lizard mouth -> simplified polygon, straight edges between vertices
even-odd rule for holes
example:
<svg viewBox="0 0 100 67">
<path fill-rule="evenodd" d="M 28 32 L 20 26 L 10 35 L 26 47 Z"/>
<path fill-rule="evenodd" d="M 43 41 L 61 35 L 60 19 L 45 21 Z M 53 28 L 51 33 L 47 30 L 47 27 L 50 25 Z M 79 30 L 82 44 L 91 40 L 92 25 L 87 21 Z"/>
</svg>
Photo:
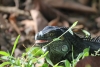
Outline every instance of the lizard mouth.
<svg viewBox="0 0 100 67">
<path fill-rule="evenodd" d="M 50 41 L 47 40 L 36 40 L 35 43 L 46 43 Z"/>
</svg>

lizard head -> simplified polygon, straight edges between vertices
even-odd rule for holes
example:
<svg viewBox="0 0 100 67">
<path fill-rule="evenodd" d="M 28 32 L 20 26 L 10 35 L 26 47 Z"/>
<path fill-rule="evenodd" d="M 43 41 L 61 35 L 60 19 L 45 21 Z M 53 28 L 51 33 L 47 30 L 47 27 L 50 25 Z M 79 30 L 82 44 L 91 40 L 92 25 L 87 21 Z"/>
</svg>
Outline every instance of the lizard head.
<svg viewBox="0 0 100 67">
<path fill-rule="evenodd" d="M 40 44 L 43 44 L 51 42 L 53 39 L 58 37 L 63 33 L 59 27 L 55 26 L 46 26 L 42 31 L 38 32 L 35 36 L 35 41 L 36 39 L 35 43 Z M 43 46 L 44 45 L 42 45 L 42 46 Z"/>
<path fill-rule="evenodd" d="M 62 40 L 58 40 L 51 43 L 50 45 L 46 46 L 47 47 L 43 49 L 46 51 L 49 51 L 49 55 L 51 60 L 52 60 L 52 62 L 56 63 L 62 60 L 60 59 L 65 56 L 69 51 L 70 48 L 69 44 L 65 38 L 67 36 L 63 35 L 60 39 Z M 46 45 L 52 41 L 53 39 L 58 37 L 64 33 L 67 29 L 68 28 L 64 28 L 55 26 L 46 26 L 42 31 L 38 32 L 35 36 L 35 43 L 39 45 L 41 47 L 45 46 Z"/>
</svg>

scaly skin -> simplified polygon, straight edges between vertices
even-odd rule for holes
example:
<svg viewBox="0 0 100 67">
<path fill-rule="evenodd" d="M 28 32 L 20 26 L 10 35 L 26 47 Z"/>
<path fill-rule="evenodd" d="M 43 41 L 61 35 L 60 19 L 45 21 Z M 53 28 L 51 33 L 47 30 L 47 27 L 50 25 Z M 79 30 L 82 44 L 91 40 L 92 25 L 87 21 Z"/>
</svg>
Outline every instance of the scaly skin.
<svg viewBox="0 0 100 67">
<path fill-rule="evenodd" d="M 46 46 L 45 50 L 48 51 L 49 51 L 49 55 L 48 55 L 52 62 L 55 64 L 60 61 L 65 59 L 69 59 L 67 60 L 72 61 L 72 54 L 71 56 L 72 52 L 72 47 L 73 45 L 73 50 L 74 58 L 76 58 L 79 53 L 80 53 L 86 48 L 90 47 L 90 53 L 92 53 L 100 48 L 100 39 L 99 37 L 94 39 L 86 39 L 85 41 L 85 38 L 81 38 L 74 33 L 73 35 L 70 33 L 68 32 L 60 38 L 62 40 L 55 41 L 49 45 L 47 46 Z M 46 27 L 41 31 L 36 34 L 35 39 L 36 44 L 37 44 L 42 47 L 46 45 L 53 40 L 53 39 L 58 37 L 65 32 L 68 28 L 53 26 L 48 26 Z M 99 42 L 96 42 L 97 41 Z"/>
</svg>

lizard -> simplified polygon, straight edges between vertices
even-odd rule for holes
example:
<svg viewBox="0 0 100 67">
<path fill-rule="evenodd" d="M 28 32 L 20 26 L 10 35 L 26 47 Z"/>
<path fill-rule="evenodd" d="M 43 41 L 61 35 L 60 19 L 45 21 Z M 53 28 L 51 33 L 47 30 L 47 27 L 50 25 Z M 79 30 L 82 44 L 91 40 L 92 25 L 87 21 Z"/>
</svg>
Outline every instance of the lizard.
<svg viewBox="0 0 100 67">
<path fill-rule="evenodd" d="M 50 43 L 54 38 L 56 38 L 60 36 L 67 30 L 69 29 L 65 27 L 51 26 L 46 26 L 46 27 L 35 35 L 35 43 L 46 51 L 49 51 L 48 57 L 49 57 L 53 64 L 55 64 L 61 61 L 61 60 L 68 59 L 70 61 L 72 61 L 72 45 L 73 47 L 73 54 L 75 59 L 78 55 L 80 53 L 86 48 L 87 48 L 91 49 L 89 51 L 89 53 L 94 53 L 94 51 L 97 51 L 100 47 L 100 36 L 94 38 L 88 37 L 87 38 L 78 36 L 74 31 L 73 34 L 73 35 L 69 32 L 66 33 L 60 38 L 61 39 L 53 42 L 49 45 L 46 44 Z M 43 46 L 46 46 L 44 49 Z"/>
</svg>

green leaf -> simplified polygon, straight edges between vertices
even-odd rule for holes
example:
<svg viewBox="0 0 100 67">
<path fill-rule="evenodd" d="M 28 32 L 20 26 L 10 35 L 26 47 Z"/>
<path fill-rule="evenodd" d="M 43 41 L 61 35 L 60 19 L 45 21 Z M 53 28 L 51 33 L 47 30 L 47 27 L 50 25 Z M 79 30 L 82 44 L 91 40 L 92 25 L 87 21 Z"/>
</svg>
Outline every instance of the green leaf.
<svg viewBox="0 0 100 67">
<path fill-rule="evenodd" d="M 30 67 L 31 66 L 32 66 L 33 63 L 31 59 L 29 62 Z"/>
<path fill-rule="evenodd" d="M 55 41 L 62 40 L 60 38 L 54 38 L 53 41 Z"/>
<path fill-rule="evenodd" d="M 71 67 L 71 63 L 67 60 L 65 60 L 65 67 Z"/>
<path fill-rule="evenodd" d="M 83 57 L 81 58 L 87 57 L 85 56 L 89 56 L 89 48 L 85 48 L 83 51 Z"/>
<path fill-rule="evenodd" d="M 31 60 L 33 61 L 31 62 L 36 63 L 38 59 L 38 58 L 35 58 Z"/>
<path fill-rule="evenodd" d="M 65 67 L 63 66 L 56 66 L 59 67 Z"/>
<path fill-rule="evenodd" d="M 76 59 L 76 61 L 80 61 L 78 60 L 81 59 L 83 55 L 83 53 L 80 53 Z"/>
<path fill-rule="evenodd" d="M 9 60 L 8 56 L 1 56 L 1 59 L 4 60 Z"/>
<path fill-rule="evenodd" d="M 49 58 L 47 56 L 46 59 L 47 63 L 49 63 L 52 67 L 53 65 L 53 64 Z"/>
<path fill-rule="evenodd" d="M 17 58 L 15 62 L 18 66 L 21 66 L 21 62 L 20 58 Z"/>
<path fill-rule="evenodd" d="M 8 53 L 4 51 L 0 51 L 0 55 L 9 56 L 10 56 L 9 53 Z"/>
<path fill-rule="evenodd" d="M 84 32 L 86 38 L 87 38 L 91 35 L 90 34 L 88 31 L 84 30 L 81 30 Z"/>
<path fill-rule="evenodd" d="M 75 21 L 71 27 L 70 26 L 71 29 L 77 25 L 78 21 L 76 21 L 76 23 Z"/>
<path fill-rule="evenodd" d="M 83 51 L 84 53 L 89 52 L 90 48 L 85 48 Z"/>
<path fill-rule="evenodd" d="M 72 28 L 73 28 L 77 25 L 78 21 L 74 22 L 72 26 L 67 30 L 73 35 L 73 33 Z"/>
<path fill-rule="evenodd" d="M 87 56 L 89 56 L 89 52 L 85 52 L 82 58 L 82 59 Z"/>
<path fill-rule="evenodd" d="M 40 59 L 45 57 L 45 56 L 50 52 L 48 51 L 46 52 L 38 58 L 35 58 L 31 61 L 35 62 Z"/>
<path fill-rule="evenodd" d="M 73 32 L 72 29 L 69 29 L 69 31 L 73 36 Z"/>
<path fill-rule="evenodd" d="M 4 67 L 4 66 L 12 63 L 8 62 L 2 62 L 4 63 L 0 64 L 0 67 Z"/>
<path fill-rule="evenodd" d="M 43 55 L 44 52 L 43 52 L 41 48 L 37 47 L 34 47 L 32 51 L 32 53 L 34 56 L 38 56 Z"/>
<path fill-rule="evenodd" d="M 58 64 L 60 63 L 58 63 L 53 66 L 54 67 L 58 67 Z"/>
<path fill-rule="evenodd" d="M 11 55 L 12 56 L 14 52 L 17 45 L 18 41 L 20 37 L 20 36 L 19 34 L 14 43 L 14 44 Z"/>
<path fill-rule="evenodd" d="M 80 53 L 77 57 L 77 58 L 73 60 L 73 64 L 71 65 L 75 66 L 79 60 L 83 57 L 83 53 Z"/>
<path fill-rule="evenodd" d="M 44 54 L 40 51 L 43 51 L 41 49 L 37 50 L 34 54 L 33 52 L 34 56 L 38 56 Z"/>
<path fill-rule="evenodd" d="M 65 67 L 63 66 L 58 66 L 59 64 L 58 62 L 57 64 L 52 67 Z"/>
<path fill-rule="evenodd" d="M 40 56 L 44 57 L 50 52 L 48 51 L 42 55 Z"/>
<path fill-rule="evenodd" d="M 44 54 L 42 53 L 44 53 L 40 47 L 35 47 L 31 48 L 27 48 L 26 50 L 28 55 L 29 54 L 33 54 L 35 56 L 39 56 Z"/>
<path fill-rule="evenodd" d="M 45 63 L 40 67 L 48 67 L 50 66 L 46 63 Z"/>
</svg>

